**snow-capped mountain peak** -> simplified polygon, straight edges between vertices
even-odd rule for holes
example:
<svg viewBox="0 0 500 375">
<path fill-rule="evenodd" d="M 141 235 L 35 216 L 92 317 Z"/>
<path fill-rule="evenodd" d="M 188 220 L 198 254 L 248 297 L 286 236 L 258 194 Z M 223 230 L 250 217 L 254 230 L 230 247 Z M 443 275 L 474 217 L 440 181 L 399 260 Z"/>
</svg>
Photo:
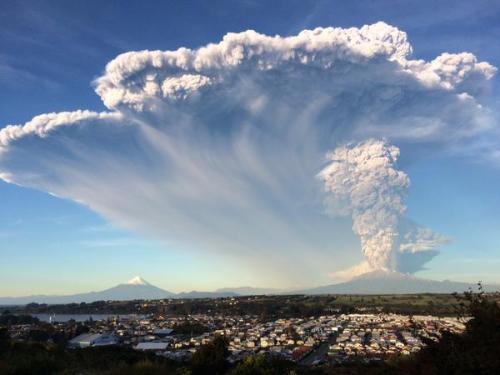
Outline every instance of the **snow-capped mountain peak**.
<svg viewBox="0 0 500 375">
<path fill-rule="evenodd" d="M 136 276 L 127 282 L 126 284 L 131 285 L 151 285 L 141 277 L 140 276 Z"/>
</svg>

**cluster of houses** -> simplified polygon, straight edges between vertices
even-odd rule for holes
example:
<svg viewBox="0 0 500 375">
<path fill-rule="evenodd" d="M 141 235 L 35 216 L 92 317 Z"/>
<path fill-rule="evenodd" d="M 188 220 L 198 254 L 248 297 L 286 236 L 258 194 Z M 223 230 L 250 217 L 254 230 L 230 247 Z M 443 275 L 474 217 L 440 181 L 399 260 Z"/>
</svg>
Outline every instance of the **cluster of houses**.
<svg viewBox="0 0 500 375">
<path fill-rule="evenodd" d="M 228 338 L 231 355 L 230 360 L 237 361 L 250 354 L 265 352 L 274 355 L 279 355 L 288 359 L 298 361 L 302 359 L 319 345 L 327 340 L 340 329 L 340 322 L 335 316 L 321 316 L 323 317 L 302 319 L 301 318 L 285 319 L 281 319 L 271 322 L 260 322 L 252 324 L 242 321 L 235 325 L 214 332 L 215 335 L 223 335 Z"/>
<path fill-rule="evenodd" d="M 328 339 L 338 328 L 338 323 L 336 319 L 329 317 L 325 317 L 305 319 L 280 319 L 273 322 L 260 322 L 255 316 L 192 315 L 187 317 L 169 317 L 157 316 L 149 318 L 132 319 L 128 316 L 93 322 L 91 333 L 82 334 L 74 338 L 68 343 L 71 348 L 120 344 L 133 347 L 137 350 L 152 351 L 160 355 L 179 360 L 189 359 L 200 346 L 208 343 L 218 336 L 224 336 L 229 341 L 230 361 L 237 361 L 250 354 L 264 351 L 284 356 L 290 359 L 299 359 L 309 352 L 316 346 Z M 185 329 L 181 333 L 177 331 L 176 326 L 206 327 L 206 333 L 196 334 Z"/>
<path fill-rule="evenodd" d="M 432 316 L 409 316 L 393 314 L 351 314 L 343 317 L 343 329 L 329 347 L 328 357 L 333 361 L 342 362 L 351 360 L 355 357 L 376 361 L 385 359 L 391 356 L 400 355 L 408 355 L 418 351 L 424 346 L 423 339 L 438 340 L 444 330 L 452 332 L 462 332 L 465 328 L 463 322 L 456 318 L 439 318 Z"/>
<path fill-rule="evenodd" d="M 180 316 L 169 316 L 160 314 L 115 316 L 102 320 L 88 321 L 84 323 L 50 321 L 50 332 L 63 332 L 66 337 L 74 337 L 67 343 L 70 348 L 81 348 L 112 345 L 121 345 L 144 351 L 148 351 L 177 360 L 188 360 L 200 346 L 210 343 L 218 335 L 226 338 L 230 354 L 229 361 L 236 362 L 251 354 L 265 353 L 308 364 L 320 361 L 343 362 L 361 358 L 372 361 L 382 360 L 395 355 L 407 355 L 419 351 L 427 340 L 439 340 L 443 331 L 459 333 L 465 329 L 464 320 L 453 317 L 419 316 L 410 316 L 384 313 L 368 314 L 338 314 L 315 317 L 279 319 L 272 321 L 263 321 L 259 317 L 250 315 L 232 316 L 220 314 L 207 314 Z M 39 331 L 43 325 L 34 327 L 29 324 L 10 325 L 10 336 L 16 340 L 27 340 L 34 329 Z"/>
<path fill-rule="evenodd" d="M 442 331 L 461 332 L 465 327 L 463 322 L 456 318 L 440 318 L 432 316 L 410 316 L 382 314 L 346 314 L 305 318 L 281 319 L 269 322 L 262 322 L 255 316 L 194 315 L 185 317 L 169 317 L 159 316 L 134 319 L 118 317 L 94 323 L 90 332 L 77 336 L 69 342 L 69 346 L 75 348 L 120 344 L 132 347 L 137 350 L 150 351 L 163 356 L 178 360 L 188 360 L 200 346 L 208 343 L 218 336 L 224 336 L 229 343 L 230 361 L 236 362 L 251 354 L 262 353 L 281 356 L 294 361 L 303 361 L 306 357 L 314 356 L 320 347 L 328 347 L 321 360 L 344 362 L 360 356 L 369 360 L 383 360 L 392 355 L 407 355 L 420 350 L 423 345 L 423 338 L 438 340 Z M 186 331 L 176 333 L 176 327 L 182 326 L 206 327 L 206 332 L 198 333 Z"/>
</svg>

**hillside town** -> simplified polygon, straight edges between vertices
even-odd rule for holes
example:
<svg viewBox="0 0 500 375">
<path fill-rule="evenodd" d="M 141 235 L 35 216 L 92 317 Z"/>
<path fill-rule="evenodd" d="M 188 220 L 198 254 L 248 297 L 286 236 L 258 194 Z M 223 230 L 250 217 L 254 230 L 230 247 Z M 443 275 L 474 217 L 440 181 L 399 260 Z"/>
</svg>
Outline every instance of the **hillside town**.
<svg viewBox="0 0 500 375">
<path fill-rule="evenodd" d="M 211 342 L 217 337 L 224 337 L 228 343 L 229 355 L 228 362 L 236 363 L 253 354 L 262 354 L 280 357 L 307 365 L 345 363 L 353 360 L 374 361 L 382 361 L 395 356 L 405 356 L 419 351 L 427 340 L 438 341 L 443 331 L 458 333 L 465 329 L 464 320 L 456 317 L 438 317 L 430 315 L 413 316 L 383 313 L 373 314 L 361 314 L 357 313 L 298 318 L 282 318 L 266 322 L 254 315 L 231 316 L 220 314 L 204 314 L 180 316 L 166 316 L 161 314 L 109 316 L 102 320 L 90 319 L 79 324 L 72 320 L 57 323 L 57 316 L 48 323 L 54 331 L 65 332 L 70 339 L 64 344 L 73 349 L 114 345 L 129 347 L 139 351 L 153 352 L 157 355 L 178 361 L 188 361 L 200 347 Z M 27 324 L 10 324 L 9 331 L 11 339 L 20 341 L 27 340 L 37 323 Z"/>
</svg>

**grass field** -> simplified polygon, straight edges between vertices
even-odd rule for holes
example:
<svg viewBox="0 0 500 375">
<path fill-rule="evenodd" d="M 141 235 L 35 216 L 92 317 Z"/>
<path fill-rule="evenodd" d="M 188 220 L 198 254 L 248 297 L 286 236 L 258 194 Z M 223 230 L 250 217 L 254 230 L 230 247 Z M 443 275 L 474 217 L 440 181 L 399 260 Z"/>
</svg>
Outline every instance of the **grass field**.
<svg viewBox="0 0 500 375">
<path fill-rule="evenodd" d="M 391 294 L 387 295 L 337 295 L 333 305 L 344 305 L 351 306 L 357 310 L 364 311 L 381 311 L 411 314 L 432 314 L 439 315 L 456 314 L 459 310 L 459 305 L 462 299 L 457 299 L 457 296 L 450 294 Z M 500 294 L 491 294 L 493 299 L 500 303 Z"/>
</svg>

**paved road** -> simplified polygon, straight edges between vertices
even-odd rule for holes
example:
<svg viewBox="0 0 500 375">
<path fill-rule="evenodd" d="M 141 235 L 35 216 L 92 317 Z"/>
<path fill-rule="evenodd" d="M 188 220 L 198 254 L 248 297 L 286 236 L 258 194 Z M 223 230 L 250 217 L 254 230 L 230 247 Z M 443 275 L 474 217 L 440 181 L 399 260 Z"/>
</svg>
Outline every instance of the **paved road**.
<svg viewBox="0 0 500 375">
<path fill-rule="evenodd" d="M 331 344 L 335 343 L 336 339 L 336 335 L 335 334 L 330 337 L 330 339 L 325 342 L 324 342 L 303 358 L 300 362 L 302 364 L 307 366 L 311 365 L 314 361 L 323 359 L 324 357 L 327 353 Z"/>
<path fill-rule="evenodd" d="M 324 355 L 328 352 L 329 344 L 330 343 L 326 342 L 321 344 L 315 349 L 301 360 L 300 363 L 307 366 L 312 365 L 313 362 L 317 360 L 323 359 Z"/>
</svg>

